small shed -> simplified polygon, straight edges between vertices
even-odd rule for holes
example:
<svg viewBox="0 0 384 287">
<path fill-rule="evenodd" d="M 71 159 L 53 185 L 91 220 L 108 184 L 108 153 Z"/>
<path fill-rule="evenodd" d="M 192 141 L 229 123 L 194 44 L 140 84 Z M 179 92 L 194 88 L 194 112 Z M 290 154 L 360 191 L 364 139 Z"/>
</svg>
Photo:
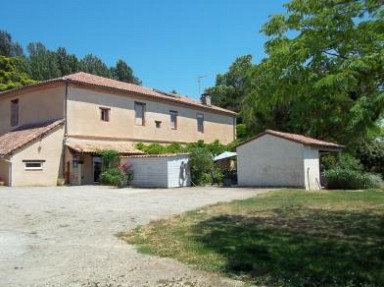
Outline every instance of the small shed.
<svg viewBox="0 0 384 287">
<path fill-rule="evenodd" d="M 266 131 L 237 146 L 237 160 L 238 182 L 239 186 L 281 187 L 295 187 L 304 188 L 308 190 L 317 190 L 321 189 L 320 176 L 320 152 L 325 151 L 330 151 L 339 152 L 345 147 L 337 144 L 316 139 L 301 135 L 270 130 Z"/>
<path fill-rule="evenodd" d="M 133 178 L 131 185 L 135 187 L 156 188 L 170 188 L 190 186 L 191 183 L 188 163 L 189 159 L 189 154 L 184 153 L 182 154 L 171 154 L 149 155 L 139 155 L 122 157 L 121 164 L 127 163 L 132 165 L 133 174 Z"/>
</svg>

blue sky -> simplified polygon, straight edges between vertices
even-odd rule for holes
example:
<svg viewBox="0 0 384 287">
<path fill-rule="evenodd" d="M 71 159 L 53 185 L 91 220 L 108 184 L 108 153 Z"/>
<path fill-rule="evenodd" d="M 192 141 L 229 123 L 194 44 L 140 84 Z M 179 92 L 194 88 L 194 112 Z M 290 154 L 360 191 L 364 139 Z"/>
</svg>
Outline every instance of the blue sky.
<svg viewBox="0 0 384 287">
<path fill-rule="evenodd" d="M 119 58 L 123 59 L 131 66 L 135 73 L 143 82 L 144 86 L 170 91 L 174 89 L 180 93 L 196 98 L 198 97 L 198 76 L 205 76 L 201 81 L 201 90 L 214 85 L 216 74 L 226 72 L 237 56 L 252 54 L 255 64 L 264 57 L 263 43 L 267 40 L 259 31 L 270 15 L 286 11 L 282 5 L 288 1 L 284 0 L 265 1 L 255 0 L 106 0 L 69 0 L 65 1 L 39 0 L 14 0 L 2 2 L 0 16 L 0 29 L 9 31 L 15 41 L 19 42 L 25 49 L 28 43 L 40 41 L 48 48 L 54 50 L 61 46 L 66 48 L 69 53 L 74 53 L 80 58 L 89 53 L 97 55 L 109 66 L 114 65 Z"/>
</svg>

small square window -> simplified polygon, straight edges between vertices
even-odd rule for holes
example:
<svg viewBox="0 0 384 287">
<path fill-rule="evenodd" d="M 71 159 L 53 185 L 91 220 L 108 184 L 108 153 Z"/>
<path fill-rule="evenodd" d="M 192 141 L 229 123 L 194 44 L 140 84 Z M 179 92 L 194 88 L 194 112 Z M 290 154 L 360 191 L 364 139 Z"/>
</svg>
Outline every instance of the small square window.
<svg viewBox="0 0 384 287">
<path fill-rule="evenodd" d="M 101 121 L 109 122 L 110 120 L 110 109 L 108 108 L 101 108 L 100 106 L 100 117 Z"/>
<path fill-rule="evenodd" d="M 161 128 L 161 125 L 162 121 L 158 121 L 156 120 L 155 122 L 156 128 Z"/>
</svg>

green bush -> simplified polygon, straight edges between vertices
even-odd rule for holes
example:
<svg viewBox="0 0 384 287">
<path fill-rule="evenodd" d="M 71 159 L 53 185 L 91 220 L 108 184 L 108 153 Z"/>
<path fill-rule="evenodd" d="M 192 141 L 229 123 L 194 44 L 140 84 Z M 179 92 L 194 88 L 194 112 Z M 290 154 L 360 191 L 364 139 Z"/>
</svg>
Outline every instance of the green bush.
<svg viewBox="0 0 384 287">
<path fill-rule="evenodd" d="M 119 186 L 120 184 L 120 170 L 117 168 L 111 168 L 104 171 L 100 174 L 100 182 L 103 184 L 108 185 L 112 185 Z"/>
<path fill-rule="evenodd" d="M 326 188 L 331 189 L 356 189 L 375 188 L 379 188 L 383 186 L 383 182 L 380 176 L 370 173 L 364 172 L 363 167 L 357 159 L 348 154 L 343 154 L 337 157 L 329 156 L 322 158 L 322 162 L 325 168 L 324 175 L 326 183 Z"/>
<path fill-rule="evenodd" d="M 201 185 L 206 184 L 212 182 L 212 178 L 211 174 L 213 167 L 213 159 L 212 155 L 208 149 L 200 147 L 195 147 L 197 148 L 192 149 L 190 154 L 189 161 L 190 171 L 192 183 L 196 185 Z"/>
<path fill-rule="evenodd" d="M 102 160 L 102 167 L 104 171 L 108 169 L 118 165 L 120 160 L 120 156 L 118 152 L 115 150 L 103 150 L 99 152 Z"/>
</svg>

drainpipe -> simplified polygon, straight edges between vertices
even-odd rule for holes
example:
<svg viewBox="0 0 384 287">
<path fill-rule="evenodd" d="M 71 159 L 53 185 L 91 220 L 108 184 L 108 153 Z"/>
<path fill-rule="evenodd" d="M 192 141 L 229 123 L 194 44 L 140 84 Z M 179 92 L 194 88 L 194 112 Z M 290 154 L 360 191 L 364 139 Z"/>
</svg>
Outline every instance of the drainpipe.
<svg viewBox="0 0 384 287">
<path fill-rule="evenodd" d="M 233 137 L 235 141 L 237 137 L 236 130 L 237 120 L 235 115 L 233 118 Z"/>
<path fill-rule="evenodd" d="M 65 149 L 66 149 L 65 145 L 68 131 L 67 125 L 68 125 L 67 109 L 68 93 L 68 86 L 69 82 L 66 78 L 65 82 L 65 86 L 64 105 L 64 133 L 62 151 L 62 173 L 61 175 L 64 179 L 65 177 L 66 159 L 65 155 L 66 151 Z"/>
</svg>

